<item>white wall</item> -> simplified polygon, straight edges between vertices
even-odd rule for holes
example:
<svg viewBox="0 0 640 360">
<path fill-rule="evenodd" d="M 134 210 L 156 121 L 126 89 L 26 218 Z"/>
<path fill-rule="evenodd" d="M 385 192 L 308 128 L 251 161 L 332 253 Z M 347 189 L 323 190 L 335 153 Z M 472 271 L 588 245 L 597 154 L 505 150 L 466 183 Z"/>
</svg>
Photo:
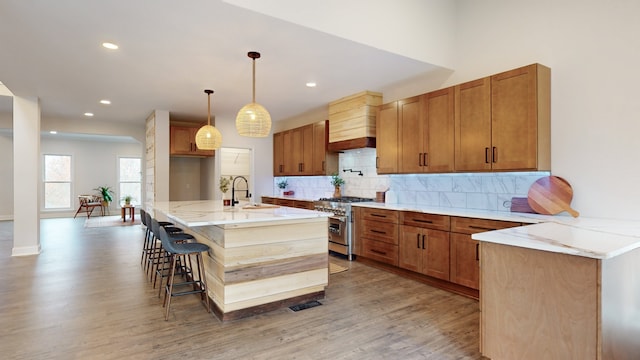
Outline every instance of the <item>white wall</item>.
<svg viewBox="0 0 640 360">
<path fill-rule="evenodd" d="M 169 201 L 201 200 L 201 158 L 177 157 L 170 157 Z"/>
<path fill-rule="evenodd" d="M 43 202 L 40 198 L 40 206 L 42 217 L 55 217 L 72 216 L 78 208 L 77 195 L 84 194 L 95 194 L 94 188 L 104 185 L 109 186 L 114 190 L 114 202 L 111 210 L 113 214 L 121 196 L 118 191 L 118 183 L 117 174 L 119 157 L 142 157 L 142 145 L 138 143 L 129 143 L 89 140 L 81 140 L 65 138 L 58 139 L 47 136 L 41 139 L 40 149 L 42 154 L 72 155 L 72 177 L 73 185 L 72 190 L 71 209 L 43 211 Z M 12 171 L 2 171 L 0 175 L 0 185 L 4 189 L 0 194 L 0 219 L 11 219 L 13 215 L 13 190 Z M 12 170 L 11 150 L 12 138 L 7 135 L 0 135 L 0 163 L 7 164 Z"/>
<path fill-rule="evenodd" d="M 12 218 L 13 214 L 13 206 L 14 202 L 13 191 L 13 142 L 11 134 L 5 133 L 0 133 L 0 163 L 4 167 L 3 171 L 0 171 L 0 188 L 2 189 L 0 192 L 0 220 L 7 220 Z"/>
</svg>

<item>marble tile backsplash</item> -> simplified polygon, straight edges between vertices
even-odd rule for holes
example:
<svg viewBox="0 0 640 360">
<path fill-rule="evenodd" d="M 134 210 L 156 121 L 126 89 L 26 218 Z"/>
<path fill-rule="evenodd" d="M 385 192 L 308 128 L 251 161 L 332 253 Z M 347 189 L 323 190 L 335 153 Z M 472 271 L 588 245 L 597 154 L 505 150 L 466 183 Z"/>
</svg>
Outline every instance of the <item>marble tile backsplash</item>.
<svg viewBox="0 0 640 360">
<path fill-rule="evenodd" d="M 375 166 L 376 154 L 375 148 L 347 150 L 339 155 L 339 172 L 345 183 L 342 188 L 342 195 L 375 198 L 376 192 L 389 189 L 386 195 L 386 203 L 416 204 L 432 206 L 486 210 L 509 211 L 511 197 L 526 197 L 530 185 L 542 176 L 549 175 L 549 172 L 471 173 L 437 174 L 377 175 Z M 314 200 L 324 197 L 331 197 L 334 191 L 330 176 L 316 176 L 314 177 L 287 177 L 288 185 L 287 190 L 293 190 L 297 198 Z M 280 195 L 280 190 L 276 184 L 282 178 L 277 176 L 274 180 L 274 195 Z M 349 168 L 355 172 L 343 171 Z M 362 176 L 358 175 L 358 171 L 362 172 Z"/>
</svg>

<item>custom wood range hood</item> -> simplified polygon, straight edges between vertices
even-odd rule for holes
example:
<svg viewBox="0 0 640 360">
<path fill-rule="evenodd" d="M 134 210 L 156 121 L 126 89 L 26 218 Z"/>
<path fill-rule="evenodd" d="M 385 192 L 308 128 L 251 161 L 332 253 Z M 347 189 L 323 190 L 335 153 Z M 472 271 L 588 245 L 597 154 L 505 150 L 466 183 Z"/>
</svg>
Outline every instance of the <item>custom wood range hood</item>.
<svg viewBox="0 0 640 360">
<path fill-rule="evenodd" d="M 382 104 L 382 94 L 376 92 L 365 91 L 336 100 L 329 104 L 329 136 L 328 151 L 337 151 L 370 147 L 376 147 L 376 111 L 378 106 Z"/>
</svg>

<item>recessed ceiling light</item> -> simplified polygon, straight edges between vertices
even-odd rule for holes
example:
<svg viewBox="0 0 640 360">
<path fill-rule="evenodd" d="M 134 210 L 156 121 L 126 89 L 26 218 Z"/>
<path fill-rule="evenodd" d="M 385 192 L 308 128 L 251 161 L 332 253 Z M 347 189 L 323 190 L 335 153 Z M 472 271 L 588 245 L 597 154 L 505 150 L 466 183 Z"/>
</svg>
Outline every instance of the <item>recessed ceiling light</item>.
<svg viewBox="0 0 640 360">
<path fill-rule="evenodd" d="M 52 130 L 48 133 L 53 134 L 57 134 L 57 131 L 53 130 Z"/>
<path fill-rule="evenodd" d="M 104 42 L 103 44 L 102 42 L 102 46 L 108 49 L 115 50 L 119 48 L 116 44 L 108 42 Z"/>
<path fill-rule="evenodd" d="M 308 87 L 316 87 L 317 84 L 314 82 L 307 82 L 306 85 Z"/>
<path fill-rule="evenodd" d="M 88 117 L 93 117 L 94 115 L 93 113 L 89 112 L 85 112 L 84 115 Z"/>
<path fill-rule="evenodd" d="M 110 105 L 111 103 L 111 101 L 106 99 L 102 99 L 104 100 L 100 100 L 100 103 L 106 105 Z"/>
</svg>

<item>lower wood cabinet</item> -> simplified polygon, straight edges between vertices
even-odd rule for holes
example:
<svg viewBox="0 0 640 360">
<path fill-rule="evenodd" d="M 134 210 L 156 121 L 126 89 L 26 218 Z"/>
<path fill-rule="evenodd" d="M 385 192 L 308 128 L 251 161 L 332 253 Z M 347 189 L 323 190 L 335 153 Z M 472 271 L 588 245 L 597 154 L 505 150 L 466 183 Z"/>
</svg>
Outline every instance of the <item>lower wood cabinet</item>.
<svg viewBox="0 0 640 360">
<path fill-rule="evenodd" d="M 450 281 L 454 283 L 474 289 L 479 289 L 479 241 L 471 239 L 471 235 L 476 233 L 496 230 L 519 226 L 523 225 L 518 222 L 513 222 L 484 219 L 457 217 L 451 217 L 450 260 Z"/>
<path fill-rule="evenodd" d="M 360 242 L 361 255 L 367 258 L 395 266 L 398 266 L 398 211 L 369 208 L 362 208 L 360 211 L 359 223 L 356 227 L 358 230 L 357 242 Z"/>
<path fill-rule="evenodd" d="M 314 205 L 313 201 L 305 200 L 289 199 L 285 199 L 274 197 L 269 197 L 263 196 L 260 201 L 265 204 L 269 204 L 282 206 L 298 208 L 312 210 L 314 209 Z"/>
<path fill-rule="evenodd" d="M 354 206 L 354 254 L 372 260 L 397 267 L 429 284 L 451 291 L 477 298 L 479 287 L 479 263 L 480 253 L 479 242 L 472 239 L 471 235 L 480 232 L 509 228 L 523 225 L 523 223 L 485 219 L 460 217 L 425 213 L 414 211 L 401 211 Z"/>
<path fill-rule="evenodd" d="M 449 238 L 449 233 L 444 231 L 421 228 L 415 226 L 401 225 L 400 229 L 399 260 L 399 267 L 427 275 L 444 280 L 449 280 L 449 265 L 450 261 L 449 256 L 450 249 Z"/>
</svg>

